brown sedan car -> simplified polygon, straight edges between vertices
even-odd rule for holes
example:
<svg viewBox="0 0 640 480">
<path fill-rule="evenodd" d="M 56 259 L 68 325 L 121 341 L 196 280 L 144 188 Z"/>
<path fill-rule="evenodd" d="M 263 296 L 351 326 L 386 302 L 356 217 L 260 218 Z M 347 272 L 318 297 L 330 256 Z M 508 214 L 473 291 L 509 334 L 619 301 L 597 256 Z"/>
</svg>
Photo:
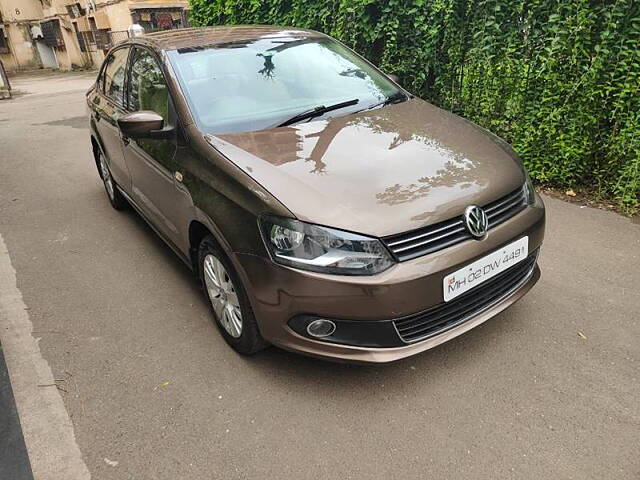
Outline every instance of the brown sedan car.
<svg viewBox="0 0 640 480">
<path fill-rule="evenodd" d="M 224 340 L 241 353 L 252 353 L 269 344 L 315 356 L 361 362 L 388 362 L 424 351 L 467 331 L 497 314 L 523 296 L 540 277 L 536 261 L 544 235 L 545 211 L 519 158 L 505 142 L 472 123 L 416 98 L 357 54 L 328 36 L 313 31 L 259 26 L 241 26 L 183 30 L 146 35 L 128 40 L 109 51 L 95 84 L 87 94 L 94 157 L 111 203 L 117 210 L 132 205 L 200 278 Z"/>
</svg>

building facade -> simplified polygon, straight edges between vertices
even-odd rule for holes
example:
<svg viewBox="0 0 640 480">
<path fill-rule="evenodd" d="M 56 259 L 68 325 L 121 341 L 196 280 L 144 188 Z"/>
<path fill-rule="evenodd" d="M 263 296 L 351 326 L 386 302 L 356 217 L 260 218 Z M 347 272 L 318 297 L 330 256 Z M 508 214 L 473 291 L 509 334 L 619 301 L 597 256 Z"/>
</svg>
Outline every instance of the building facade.
<svg viewBox="0 0 640 480">
<path fill-rule="evenodd" d="M 137 23 L 144 27 L 146 32 L 188 27 L 188 0 L 167 1 L 153 0 L 0 0 L 0 59 L 8 71 L 38 68 L 54 68 L 66 70 L 97 67 L 102 62 L 105 52 L 114 44 L 128 37 L 127 29 L 133 24 Z"/>
</svg>

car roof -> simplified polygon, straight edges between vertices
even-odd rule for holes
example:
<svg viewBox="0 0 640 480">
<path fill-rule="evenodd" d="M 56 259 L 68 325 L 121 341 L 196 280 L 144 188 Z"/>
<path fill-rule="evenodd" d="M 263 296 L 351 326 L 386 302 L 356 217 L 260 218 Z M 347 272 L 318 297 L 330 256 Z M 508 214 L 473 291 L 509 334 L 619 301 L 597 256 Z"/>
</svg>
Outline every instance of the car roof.
<svg viewBox="0 0 640 480">
<path fill-rule="evenodd" d="M 142 43 L 160 50 L 173 50 L 192 47 L 201 47 L 223 43 L 249 41 L 261 38 L 274 38 L 283 37 L 294 38 L 327 37 L 324 34 L 310 30 L 264 25 L 238 25 L 236 26 L 223 26 L 179 29 L 156 32 L 132 38 L 129 43 Z"/>
</svg>

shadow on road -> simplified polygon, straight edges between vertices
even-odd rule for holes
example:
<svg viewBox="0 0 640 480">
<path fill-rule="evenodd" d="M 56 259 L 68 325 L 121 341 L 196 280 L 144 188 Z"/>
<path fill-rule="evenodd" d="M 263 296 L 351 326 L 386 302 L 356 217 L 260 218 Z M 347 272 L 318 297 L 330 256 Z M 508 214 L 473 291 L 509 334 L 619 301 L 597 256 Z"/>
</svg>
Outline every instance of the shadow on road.
<svg viewBox="0 0 640 480">
<path fill-rule="evenodd" d="M 491 343 L 494 338 L 502 336 L 506 339 L 506 332 L 511 326 L 516 327 L 518 322 L 526 316 L 518 312 L 524 306 L 513 305 L 509 312 L 503 312 L 487 322 L 444 344 L 414 356 L 391 363 L 381 364 L 364 364 L 338 363 L 305 356 L 273 347 L 248 358 L 243 358 L 245 367 L 254 371 L 258 375 L 271 377 L 270 381 L 280 384 L 281 389 L 294 389 L 300 393 L 312 388 L 316 395 L 331 397 L 345 397 L 357 401 L 359 396 L 364 392 L 371 394 L 372 389 L 391 397 L 401 397 L 411 390 L 423 388 L 425 383 L 440 384 L 447 381 L 452 372 L 458 372 L 471 369 Z"/>
</svg>

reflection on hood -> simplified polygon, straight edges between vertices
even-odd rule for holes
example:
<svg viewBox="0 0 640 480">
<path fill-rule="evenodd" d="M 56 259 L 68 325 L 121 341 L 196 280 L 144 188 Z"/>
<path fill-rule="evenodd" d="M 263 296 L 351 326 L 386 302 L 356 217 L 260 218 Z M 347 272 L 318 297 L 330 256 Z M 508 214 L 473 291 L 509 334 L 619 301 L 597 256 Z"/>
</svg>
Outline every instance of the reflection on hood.
<svg viewBox="0 0 640 480">
<path fill-rule="evenodd" d="M 289 127 L 208 137 L 212 144 L 272 193 L 299 218 L 336 227 L 377 235 L 385 235 L 405 231 L 461 214 L 467 204 L 486 204 L 517 188 L 523 181 L 521 166 L 497 142 L 477 127 L 462 119 L 418 99 L 356 114 L 298 124 Z"/>
</svg>

